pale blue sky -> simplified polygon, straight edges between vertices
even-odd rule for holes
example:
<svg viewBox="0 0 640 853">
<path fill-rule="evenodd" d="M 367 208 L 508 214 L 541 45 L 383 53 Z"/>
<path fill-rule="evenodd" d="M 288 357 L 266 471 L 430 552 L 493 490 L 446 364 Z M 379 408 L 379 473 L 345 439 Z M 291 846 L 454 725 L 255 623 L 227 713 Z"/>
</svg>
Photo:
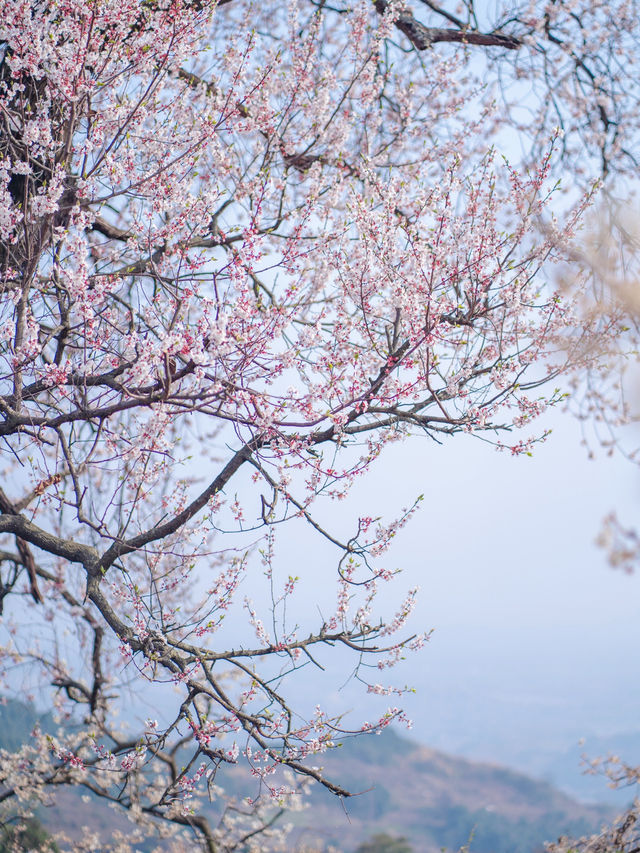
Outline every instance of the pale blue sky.
<svg viewBox="0 0 640 853">
<path fill-rule="evenodd" d="M 424 492 L 423 508 L 395 542 L 386 565 L 403 568 L 404 575 L 395 582 L 398 592 L 418 583 L 421 589 L 413 628 L 435 628 L 429 647 L 387 675 L 391 681 L 414 684 L 418 692 L 403 701 L 414 721 L 413 737 L 433 746 L 540 772 L 547 759 L 588 735 L 640 730 L 640 681 L 637 662 L 640 649 L 640 578 L 613 571 L 594 542 L 604 516 L 614 509 L 627 524 L 634 524 L 640 508 L 640 471 L 617 454 L 612 459 L 601 452 L 591 461 L 581 444 L 578 423 L 556 411 L 540 423 L 553 426 L 553 435 L 529 458 L 500 453 L 469 436 L 455 436 L 441 446 L 417 436 L 401 445 L 391 446 L 347 500 L 326 512 L 341 527 L 349 516 L 374 511 L 390 514 Z M 281 545 L 279 565 L 297 573 L 303 561 L 307 581 L 300 593 L 306 604 L 333 599 L 333 562 L 319 544 L 302 535 Z M 354 684 L 322 696 L 334 708 L 354 707 L 353 721 L 374 714 Z M 298 692 L 316 701 L 322 679 L 317 670 L 309 669 L 299 680 Z"/>
</svg>

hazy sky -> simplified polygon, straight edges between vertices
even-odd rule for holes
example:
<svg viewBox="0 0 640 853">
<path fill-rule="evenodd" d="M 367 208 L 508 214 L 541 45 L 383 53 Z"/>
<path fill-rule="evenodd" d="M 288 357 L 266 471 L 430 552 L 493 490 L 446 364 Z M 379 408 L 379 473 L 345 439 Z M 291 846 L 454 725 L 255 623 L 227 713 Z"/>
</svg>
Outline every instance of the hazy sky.
<svg viewBox="0 0 640 853">
<path fill-rule="evenodd" d="M 397 581 L 398 592 L 418 583 L 421 589 L 414 628 L 435 628 L 430 645 L 389 676 L 389 681 L 416 686 L 417 694 L 403 701 L 414 721 L 413 736 L 433 746 L 535 770 L 550 755 L 587 735 L 640 730 L 640 683 L 638 661 L 640 646 L 640 578 L 613 571 L 594 542 L 604 516 L 614 508 L 625 523 L 634 524 L 640 511 L 640 471 L 620 456 L 588 458 L 575 419 L 555 412 L 544 423 L 553 426 L 553 435 L 529 457 L 511 457 L 467 436 L 455 436 L 441 446 L 420 437 L 391 447 L 347 500 L 329 513 L 339 525 L 351 514 L 394 512 L 424 492 L 423 509 L 397 538 L 386 565 L 403 568 L 404 576 Z M 297 571 L 302 557 L 309 583 L 301 592 L 320 601 L 333 595 L 333 582 L 322 548 L 301 536 L 279 549 L 281 563 Z M 361 714 L 365 706 L 353 684 L 330 698 L 336 708 L 351 704 Z M 300 681 L 312 696 L 319 686 L 317 671 L 309 670 Z"/>
</svg>

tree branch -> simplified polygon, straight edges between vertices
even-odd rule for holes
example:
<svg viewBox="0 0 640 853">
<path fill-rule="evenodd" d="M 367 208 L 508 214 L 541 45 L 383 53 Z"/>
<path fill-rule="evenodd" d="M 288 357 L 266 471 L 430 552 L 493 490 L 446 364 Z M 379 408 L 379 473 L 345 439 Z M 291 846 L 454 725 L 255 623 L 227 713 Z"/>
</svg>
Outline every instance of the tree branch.
<svg viewBox="0 0 640 853">
<path fill-rule="evenodd" d="M 2 515 L 0 517 L 0 533 L 11 533 L 46 552 L 83 565 L 89 575 L 95 575 L 99 570 L 99 558 L 98 553 L 93 547 L 58 537 L 44 530 L 28 520 L 22 515 L 7 512 L 4 508 L 7 499 L 5 493 L 0 489 L 3 501 Z"/>
<path fill-rule="evenodd" d="M 182 511 L 171 520 L 153 527 L 128 540 L 117 541 L 105 552 L 100 561 L 101 568 L 105 572 L 119 557 L 137 550 L 155 541 L 166 538 L 176 532 L 202 509 L 203 509 L 211 498 L 221 490 L 242 465 L 263 442 L 257 438 L 236 452 L 229 462 L 207 488 Z"/>
<path fill-rule="evenodd" d="M 498 33 L 480 33 L 463 29 L 450 29 L 427 27 L 415 19 L 413 15 L 407 12 L 401 12 L 395 20 L 395 25 L 410 41 L 417 50 L 425 50 L 435 43 L 442 42 L 450 42 L 482 46 L 494 46 L 517 51 L 523 43 L 519 38 Z M 375 5 L 377 11 L 382 14 L 388 9 L 388 0 L 376 0 Z"/>
</svg>

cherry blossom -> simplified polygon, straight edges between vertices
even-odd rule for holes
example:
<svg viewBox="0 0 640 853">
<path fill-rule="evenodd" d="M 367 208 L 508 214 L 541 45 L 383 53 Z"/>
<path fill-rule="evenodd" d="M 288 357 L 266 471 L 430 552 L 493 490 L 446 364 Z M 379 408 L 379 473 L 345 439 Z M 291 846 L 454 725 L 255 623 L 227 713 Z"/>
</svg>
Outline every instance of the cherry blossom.
<svg viewBox="0 0 640 853">
<path fill-rule="evenodd" d="M 344 499 L 393 441 L 475 435 L 520 455 L 545 438 L 544 414 L 589 375 L 608 375 L 611 352 L 629 340 L 622 309 L 584 315 L 585 277 L 569 292 L 554 271 L 571 260 L 575 236 L 604 176 L 631 169 L 638 120 L 629 85 L 638 21 L 632 1 L 501 4 L 492 20 L 478 20 L 473 9 L 358 0 L 350 8 L 297 0 L 282 4 L 188 0 L 0 0 L 0 430 L 5 450 L 0 506 L 3 683 L 16 690 L 9 667 L 19 661 L 38 695 L 51 698 L 64 727 L 0 758 L 1 797 L 9 803 L 43 800 L 58 785 L 82 786 L 124 809 L 137 827 L 118 849 L 147 834 L 182 834 L 206 851 L 287 848 L 270 826 L 307 778 L 346 798 L 351 793 L 321 772 L 316 759 L 344 733 L 370 734 L 405 718 L 399 706 L 369 714 L 374 723 L 352 723 L 319 708 L 312 717 L 293 706 L 290 684 L 304 664 L 324 671 L 335 647 L 351 656 L 364 693 L 400 700 L 407 687 L 367 681 L 363 663 L 369 659 L 378 677 L 429 639 L 411 620 L 418 590 L 399 591 L 396 612 L 388 602 L 399 579 L 389 548 L 423 500 L 382 519 L 367 505 L 339 530 L 323 522 L 323 506 Z M 318 576 L 301 556 L 284 566 L 278 544 L 302 525 L 335 555 Z M 130 695 L 142 696 L 170 688 L 161 709 L 142 713 L 138 732 L 117 721 Z M 224 796 L 224 767 L 239 766 L 256 786 L 249 805 Z M 298 591 L 335 586 L 334 612 L 303 614 Z M 217 826 L 202 812 L 205 795 L 226 802 Z"/>
</svg>

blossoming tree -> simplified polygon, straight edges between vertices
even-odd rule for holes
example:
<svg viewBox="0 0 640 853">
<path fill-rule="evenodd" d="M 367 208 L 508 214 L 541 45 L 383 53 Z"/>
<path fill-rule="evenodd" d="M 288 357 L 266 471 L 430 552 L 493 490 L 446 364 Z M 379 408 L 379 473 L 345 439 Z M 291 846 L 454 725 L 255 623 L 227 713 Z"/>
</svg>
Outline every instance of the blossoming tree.
<svg viewBox="0 0 640 853">
<path fill-rule="evenodd" d="M 335 645 L 383 670 L 425 640 L 406 628 L 415 590 L 394 616 L 379 608 L 377 592 L 393 578 L 383 554 L 413 508 L 386 522 L 363 514 L 346 537 L 321 523 L 321 501 L 341 498 L 379 457 L 386 443 L 415 434 L 437 439 L 472 431 L 520 454 L 543 434 L 531 422 L 561 396 L 562 379 L 594 365 L 620 329 L 615 318 L 596 316 L 586 324 L 570 299 L 553 289 L 546 269 L 562 255 L 591 196 L 590 177 L 630 167 L 638 119 L 629 85 L 637 16 L 633 3 L 553 3 L 504 4 L 491 20 L 470 1 L 455 7 L 425 1 L 416 11 L 396 2 L 258 4 L 242 0 L 2 0 L 0 4 L 0 273 L 0 432 L 3 443 L 0 563 L 5 693 L 24 689 L 15 669 L 51 696 L 71 725 L 54 736 L 37 733 L 21 751 L 2 755 L 0 800 L 30 804 L 56 786 L 79 786 L 128 810 L 142 834 L 185 828 L 204 850 L 265 849 L 272 815 L 255 803 L 224 812 L 218 826 L 198 805 L 198 792 L 221 797 L 219 767 L 240 763 L 276 802 L 286 794 L 282 768 L 348 796 L 339 781 L 323 778 L 316 755 L 334 744 L 344 726 L 320 707 L 304 717 L 292 706 L 289 684 L 302 665 L 320 665 L 318 655 Z M 277 563 L 276 540 L 301 521 L 335 550 L 335 562 L 322 577 L 295 577 Z M 176 689 L 163 695 L 164 717 L 134 731 L 115 722 L 129 695 L 166 682 Z M 335 609 L 313 621 L 296 613 L 296 586 L 336 584 Z M 266 576 L 270 595 L 256 605 L 245 597 L 254 576 Z M 571 192 L 552 215 L 553 192 L 559 173 L 568 173 Z M 402 713 L 394 706 L 376 722 L 353 730 L 377 729 Z M 366 689 L 379 695 L 402 692 L 373 678 Z"/>
</svg>

